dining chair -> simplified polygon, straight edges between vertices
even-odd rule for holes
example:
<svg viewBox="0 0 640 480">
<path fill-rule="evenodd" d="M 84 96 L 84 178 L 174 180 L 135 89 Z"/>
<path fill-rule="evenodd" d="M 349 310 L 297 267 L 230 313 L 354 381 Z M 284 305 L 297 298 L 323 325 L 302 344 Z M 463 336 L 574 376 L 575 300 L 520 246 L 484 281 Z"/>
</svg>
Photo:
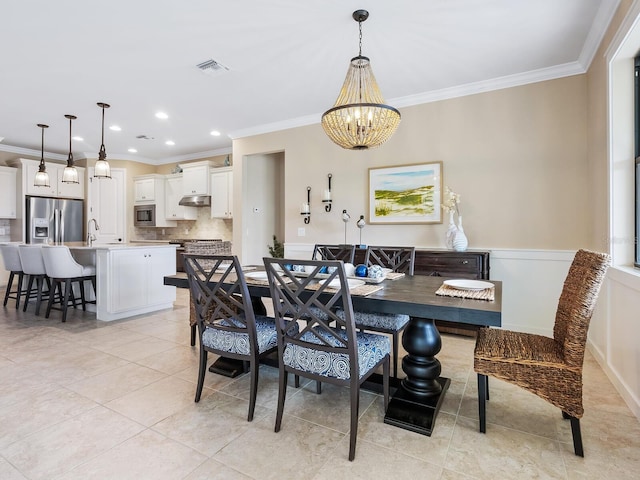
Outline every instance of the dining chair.
<svg viewBox="0 0 640 480">
<path fill-rule="evenodd" d="M 195 241 L 188 241 L 184 243 L 184 253 L 187 254 L 214 255 L 232 255 L 232 250 L 231 246 L 232 242 L 219 240 L 203 240 Z M 191 301 L 189 321 L 190 325 L 190 345 L 195 347 L 197 331 L 196 333 L 197 323 L 194 304 Z"/>
<path fill-rule="evenodd" d="M 18 249 L 24 273 L 29 277 L 25 295 L 23 311 L 26 311 L 30 299 L 35 297 L 36 301 L 35 314 L 39 315 L 41 305 L 43 297 L 48 300 L 48 296 L 51 289 L 51 283 L 49 278 L 46 274 L 46 270 L 42 254 L 42 244 L 21 244 Z M 44 291 L 44 284 L 47 283 L 47 292 Z M 34 280 L 35 282 L 35 293 L 34 290 Z"/>
<path fill-rule="evenodd" d="M 257 396 L 259 359 L 277 349 L 276 327 L 274 318 L 255 314 L 243 271 L 236 256 L 221 255 L 184 254 L 184 265 L 196 314 L 200 350 L 198 378 L 195 399 L 196 403 L 200 401 L 207 364 L 208 352 L 223 356 L 248 362 L 250 374 L 250 400 L 247 420 L 252 422 Z M 297 324 L 292 323 L 288 327 L 297 330 Z"/>
<path fill-rule="evenodd" d="M 9 276 L 4 298 L 3 306 L 7 305 L 8 299 L 16 299 L 16 309 L 19 308 L 21 297 L 25 292 L 23 289 L 24 274 L 18 248 L 19 248 L 17 243 L 2 243 L 0 246 L 0 252 L 2 256 L 5 269 L 9 272 Z M 17 274 L 18 280 L 16 290 L 12 290 L 14 278 Z"/>
<path fill-rule="evenodd" d="M 336 245 L 322 244 L 315 244 L 312 259 L 315 260 L 341 260 L 345 263 L 353 263 L 355 255 L 355 245 L 343 244 Z M 300 264 L 299 260 L 294 263 Z"/>
<path fill-rule="evenodd" d="M 479 329 L 474 352 L 474 369 L 478 376 L 479 431 L 486 433 L 486 403 L 489 399 L 488 376 L 494 377 L 516 385 L 538 396 L 562 410 L 563 418 L 570 419 L 575 455 L 584 456 L 579 420 L 584 412 L 582 401 L 582 373 L 585 347 L 590 320 L 610 261 L 610 255 L 580 249 L 576 254 L 570 267 L 558 303 L 553 333 L 553 338 L 539 335 L 485 327 Z"/>
<path fill-rule="evenodd" d="M 368 330 L 392 335 L 393 378 L 397 378 L 398 366 L 399 339 L 402 332 L 408 325 L 410 318 L 408 314 L 376 313 L 355 311 L 354 316 L 357 329 Z M 365 262 L 366 266 L 378 265 L 384 268 L 389 268 L 393 272 L 404 273 L 408 275 L 414 275 L 415 247 L 369 246 L 365 254 Z M 343 311 L 339 309 L 338 314 L 343 316 Z"/>
<path fill-rule="evenodd" d="M 85 281 L 90 281 L 96 295 L 96 267 L 92 265 L 82 265 L 75 260 L 67 246 L 61 245 L 52 246 L 42 245 L 41 250 L 46 273 L 51 281 L 51 285 L 45 318 L 49 318 L 52 309 L 58 309 L 54 304 L 60 304 L 59 308 L 62 312 L 62 322 L 66 322 L 67 310 L 70 305 L 76 309 L 79 304 L 85 312 L 87 303 L 94 303 L 86 301 L 85 288 Z M 80 299 L 75 298 L 72 289 L 74 283 L 78 284 L 78 288 L 80 292 Z M 64 283 L 64 292 L 61 288 Z"/>
<path fill-rule="evenodd" d="M 315 380 L 350 387 L 350 435 L 349 460 L 353 460 L 355 456 L 358 423 L 359 391 L 361 385 L 379 366 L 383 368 L 384 405 L 386 410 L 389 398 L 389 360 L 390 344 L 387 336 L 358 332 L 354 323 L 352 301 L 343 262 L 339 261 L 292 260 L 269 258 L 264 258 L 274 309 L 278 333 L 279 387 L 275 432 L 280 432 L 282 422 L 286 395 L 288 374 L 291 373 Z M 306 266 L 307 277 L 297 277 L 284 266 L 293 262 Z M 288 327 L 290 321 L 300 321 L 301 328 L 297 331 Z M 343 318 L 338 317 L 334 310 L 339 305 L 346 311 Z M 326 279 L 319 280 L 320 271 L 331 270 Z M 325 315 L 318 315 L 317 311 L 322 311 Z M 330 325 L 336 321 L 336 328 Z"/>
</svg>

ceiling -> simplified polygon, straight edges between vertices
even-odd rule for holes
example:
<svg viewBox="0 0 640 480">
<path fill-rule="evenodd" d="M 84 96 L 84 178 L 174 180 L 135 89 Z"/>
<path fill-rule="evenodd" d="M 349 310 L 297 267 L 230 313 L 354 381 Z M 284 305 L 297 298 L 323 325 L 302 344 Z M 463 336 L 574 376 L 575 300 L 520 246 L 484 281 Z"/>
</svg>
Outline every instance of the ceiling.
<svg viewBox="0 0 640 480">
<path fill-rule="evenodd" d="M 243 0 L 239 1 L 111 0 L 97 3 L 84 0 L 32 0 L 4 2 L 2 15 L 0 68 L 0 154 L 40 154 L 41 136 L 38 122 L 51 126 L 44 134 L 47 158 L 65 160 L 69 147 L 69 122 L 63 115 L 74 114 L 73 135 L 84 139 L 72 143 L 75 158 L 96 158 L 100 145 L 101 101 L 112 105 L 105 112 L 105 142 L 108 159 L 126 159 L 159 164 L 229 153 L 234 138 L 319 122 L 322 113 L 333 105 L 352 57 L 358 55 L 358 26 L 350 14 L 361 7 L 371 12 L 363 27 L 362 53 L 368 57 L 387 103 L 401 109 L 410 105 L 585 72 L 620 0 L 357 0 Z M 230 70 L 207 75 L 195 66 L 212 58 Z M 154 116 L 160 110 L 170 117 L 162 121 Z M 121 127 L 120 133 L 108 129 L 113 123 Z M 222 132 L 218 138 L 210 135 L 212 129 Z"/>
</svg>

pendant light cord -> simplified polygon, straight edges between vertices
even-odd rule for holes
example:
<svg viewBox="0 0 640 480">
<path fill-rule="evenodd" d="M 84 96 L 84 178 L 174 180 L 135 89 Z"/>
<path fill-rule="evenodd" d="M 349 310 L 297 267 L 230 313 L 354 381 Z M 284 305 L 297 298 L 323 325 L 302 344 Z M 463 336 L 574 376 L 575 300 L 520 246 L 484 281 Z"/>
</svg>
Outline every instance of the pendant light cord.
<svg viewBox="0 0 640 480">
<path fill-rule="evenodd" d="M 66 166 L 72 167 L 73 165 L 72 143 L 72 118 L 69 118 L 70 125 L 69 128 L 69 133 L 70 131 L 69 138 L 69 148 L 68 161 L 68 165 Z"/>
</svg>

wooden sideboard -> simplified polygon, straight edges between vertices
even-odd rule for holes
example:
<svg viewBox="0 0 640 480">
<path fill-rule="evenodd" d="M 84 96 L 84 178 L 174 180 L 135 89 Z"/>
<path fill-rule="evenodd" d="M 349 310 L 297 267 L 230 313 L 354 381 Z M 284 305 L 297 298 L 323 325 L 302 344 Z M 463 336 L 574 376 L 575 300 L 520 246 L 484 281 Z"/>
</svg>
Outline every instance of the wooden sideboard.
<svg viewBox="0 0 640 480">
<path fill-rule="evenodd" d="M 414 269 L 414 274 L 421 275 L 476 279 L 490 279 L 490 255 L 489 251 L 471 250 L 460 252 L 445 250 L 438 250 L 416 249 Z M 435 321 L 441 332 L 475 336 L 475 328 L 453 324 L 441 321 Z M 354 264 L 364 263 L 366 249 L 356 249 Z"/>
</svg>

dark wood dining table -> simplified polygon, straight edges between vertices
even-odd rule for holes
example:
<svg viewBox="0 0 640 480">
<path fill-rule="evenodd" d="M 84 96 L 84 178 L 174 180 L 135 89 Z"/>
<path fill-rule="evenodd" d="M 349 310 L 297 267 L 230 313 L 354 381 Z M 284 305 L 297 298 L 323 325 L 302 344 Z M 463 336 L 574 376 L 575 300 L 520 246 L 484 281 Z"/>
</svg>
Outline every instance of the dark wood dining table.
<svg viewBox="0 0 640 480">
<path fill-rule="evenodd" d="M 407 353 L 402 362 L 402 368 L 406 375 L 398 384 L 385 415 L 385 423 L 426 435 L 431 435 L 438 412 L 450 383 L 450 379 L 441 376 L 441 365 L 436 356 L 441 348 L 441 338 L 434 320 L 441 320 L 466 326 L 501 326 L 502 294 L 502 282 L 491 280 L 495 290 L 495 299 L 490 301 L 436 295 L 436 291 L 447 278 L 415 275 L 392 280 L 386 280 L 381 284 L 383 288 L 366 296 L 352 295 L 353 310 L 383 313 L 407 313 L 411 318 L 402 338 L 402 344 Z M 247 285 L 251 296 L 255 299 L 271 297 L 268 285 L 252 283 L 248 281 Z M 188 281 L 185 273 L 164 277 L 164 284 L 188 289 Z"/>
</svg>

